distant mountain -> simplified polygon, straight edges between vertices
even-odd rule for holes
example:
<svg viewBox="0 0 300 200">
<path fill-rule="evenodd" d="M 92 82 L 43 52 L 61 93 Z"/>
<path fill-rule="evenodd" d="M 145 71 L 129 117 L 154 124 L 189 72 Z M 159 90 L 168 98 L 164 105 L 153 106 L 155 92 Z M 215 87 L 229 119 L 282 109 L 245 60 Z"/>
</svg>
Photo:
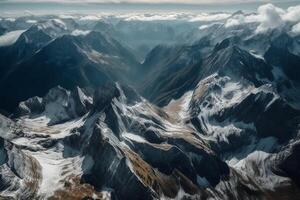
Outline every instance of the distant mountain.
<svg viewBox="0 0 300 200">
<path fill-rule="evenodd" d="M 0 61 L 1 77 L 5 76 L 7 72 L 11 71 L 14 66 L 23 61 L 34 55 L 37 51 L 51 41 L 52 39 L 50 36 L 37 26 L 33 26 L 30 28 L 22 33 L 15 43 L 9 46 L 0 47 Z"/>
<path fill-rule="evenodd" d="M 287 20 L 291 11 L 274 10 L 269 3 L 265 9 L 258 10 L 276 18 L 277 26 L 257 20 L 262 14 L 237 12 L 232 14 L 222 13 L 191 15 L 180 14 L 180 20 L 173 19 L 175 14 L 168 20 L 156 15 L 118 16 L 65 16 L 29 16 L 16 19 L 5 20 L 5 27 L 11 32 L 17 27 L 23 27 L 17 40 L 0 48 L 0 112 L 6 115 L 0 115 L 0 199 L 128 199 L 132 200 L 149 199 L 229 200 L 234 199 L 259 200 L 278 200 L 285 199 L 298 200 L 300 196 L 299 170 L 300 100 L 300 53 L 299 36 L 295 35 L 295 22 Z M 34 20 L 38 20 L 29 28 L 24 28 Z"/>
<path fill-rule="evenodd" d="M 234 79 L 240 79 L 241 77 L 257 84 L 261 83 L 260 79 L 264 79 L 272 80 L 271 66 L 267 64 L 260 58 L 246 51 L 241 49 L 228 39 L 225 40 L 216 45 L 209 53 L 206 53 L 205 49 L 209 48 L 210 44 L 206 42 L 199 42 L 192 46 L 185 46 L 170 48 L 157 46 L 148 56 L 144 64 L 144 68 L 149 68 L 151 69 L 142 89 L 144 95 L 159 105 L 166 105 L 173 98 L 179 98 L 187 91 L 195 87 L 200 80 L 214 73 L 218 73 L 221 75 L 227 75 Z M 162 55 L 163 59 L 155 58 Z"/>
<path fill-rule="evenodd" d="M 6 29 L 0 25 L 0 35 L 3 35 L 5 33 Z"/>
<path fill-rule="evenodd" d="M 28 32 L 25 32 L 14 45 L 6 48 L 12 49 L 10 53 L 12 62 L 13 60 L 17 64 L 9 65 L 5 65 L 9 70 L 3 69 L 7 73 L 1 79 L 1 84 L 0 88 L 3 92 L 1 96 L 3 100 L 2 107 L 10 110 L 14 108 L 20 100 L 24 100 L 29 97 L 37 95 L 43 95 L 51 88 L 57 85 L 60 85 L 69 89 L 79 86 L 98 86 L 110 80 L 129 81 L 131 77 L 135 75 L 134 72 L 138 70 L 139 64 L 131 53 L 116 41 L 103 35 L 98 32 L 92 32 L 87 35 L 81 36 L 77 36 L 65 35 L 52 41 L 40 49 L 39 49 L 44 43 L 52 38 L 37 29 L 38 32 L 30 36 L 35 40 L 28 39 Z M 21 51 L 24 46 L 24 55 L 17 51 Z M 34 54 L 30 57 L 25 54 Z M 20 94 L 15 98 L 15 93 Z"/>
<path fill-rule="evenodd" d="M 167 23 L 159 20 L 157 21 L 153 20 L 152 22 L 151 20 L 146 23 L 144 21 L 134 20 L 122 20 L 113 26 L 116 34 L 116 38 L 123 42 L 132 49 L 136 56 L 143 62 L 145 57 L 151 50 L 151 49 L 158 45 L 162 44 L 167 45 L 177 44 L 179 43 L 184 44 L 187 40 L 182 40 L 181 35 L 183 33 L 188 29 L 195 26 L 191 25 L 193 24 L 188 24 L 181 22 L 176 21 Z"/>
</svg>

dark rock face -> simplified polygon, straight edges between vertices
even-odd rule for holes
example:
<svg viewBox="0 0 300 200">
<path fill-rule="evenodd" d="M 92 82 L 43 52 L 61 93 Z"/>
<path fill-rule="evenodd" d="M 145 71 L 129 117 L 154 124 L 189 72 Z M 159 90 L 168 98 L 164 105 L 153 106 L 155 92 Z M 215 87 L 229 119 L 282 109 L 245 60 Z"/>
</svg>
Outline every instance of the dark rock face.
<svg viewBox="0 0 300 200">
<path fill-rule="evenodd" d="M 0 192 L 8 191 L 11 193 L 17 193 L 16 198 L 37 198 L 36 190 L 38 186 L 38 182 L 40 169 L 35 159 L 23 153 L 21 149 L 10 142 L 2 138 L 0 138 L 0 183 Z M 8 193 L 1 195 L 3 199 L 8 199 L 12 198 L 8 192 Z"/>
<path fill-rule="evenodd" d="M 178 98 L 186 91 L 193 88 L 197 84 L 199 71 L 201 70 L 202 58 L 200 53 L 201 47 L 198 51 L 196 46 L 184 46 L 182 47 L 176 47 L 170 48 L 162 47 L 158 47 L 149 54 L 155 54 L 154 59 L 156 63 L 149 58 L 143 65 L 144 68 L 151 68 L 151 71 L 148 71 L 148 73 L 141 89 L 142 93 L 151 101 L 156 103 L 159 105 L 165 105 L 173 98 Z M 164 57 L 163 59 L 160 59 L 160 55 Z"/>
<path fill-rule="evenodd" d="M 235 80 L 239 80 L 242 78 L 252 82 L 258 86 L 263 84 L 263 79 L 272 81 L 274 78 L 271 72 L 272 67 L 261 59 L 257 58 L 251 54 L 235 45 L 234 42 L 229 39 L 225 39 L 224 41 L 216 45 L 213 51 L 209 54 L 200 52 L 210 45 L 205 43 L 200 43 L 193 46 L 187 46 L 174 48 L 156 47 L 149 55 L 144 64 L 144 68 L 151 67 L 153 71 L 147 72 L 150 74 L 148 80 L 146 80 L 142 89 L 143 94 L 151 101 L 161 106 L 168 104 L 171 99 L 176 99 L 182 96 L 186 91 L 194 89 L 200 80 L 217 72 L 221 76 L 228 76 Z M 158 56 L 162 56 L 161 62 L 155 63 L 149 58 L 161 58 Z M 179 54 L 176 56 L 173 54 Z"/>
<path fill-rule="evenodd" d="M 230 38 L 228 38 L 219 43 L 215 46 L 214 51 L 216 52 L 220 50 L 224 49 L 230 46 L 231 44 Z"/>
<path fill-rule="evenodd" d="M 42 102 L 42 99 L 38 97 L 34 97 L 20 103 L 16 112 L 16 115 L 19 116 L 25 115 L 33 113 L 39 113 L 43 112 L 45 108 Z"/>
<path fill-rule="evenodd" d="M 87 154 L 92 157 L 94 163 L 89 173 L 84 176 L 84 180 L 89 182 L 96 186 L 97 188 L 101 189 L 105 187 L 113 188 L 113 193 L 116 195 L 117 199 L 151 199 L 151 191 L 142 184 L 133 173 L 126 163 L 126 159 L 124 155 L 122 155 L 121 149 L 118 149 L 111 144 L 108 138 L 103 138 L 100 128 L 96 126 L 91 137 L 90 143 L 86 150 Z M 130 188 L 126 187 L 130 184 Z"/>
<path fill-rule="evenodd" d="M 141 152 L 143 159 L 161 172 L 167 175 L 171 175 L 175 170 L 179 171 L 184 175 L 196 185 L 197 185 L 197 176 L 196 174 L 207 179 L 209 185 L 213 186 L 217 185 L 220 181 L 221 177 L 225 177 L 229 175 L 229 169 L 227 165 L 219 160 L 213 155 L 199 148 L 193 148 L 189 146 L 188 142 L 182 139 L 168 139 L 168 144 L 173 145 L 165 149 L 154 148 L 151 144 L 143 143 L 134 143 L 133 150 Z M 191 154 L 198 155 L 191 159 Z"/>
<path fill-rule="evenodd" d="M 44 114 L 52 120 L 48 124 L 55 124 L 78 117 L 82 116 L 88 112 L 92 107 L 92 97 L 87 96 L 83 91 L 83 90 L 78 87 L 71 92 L 59 86 L 52 89 L 42 98 L 38 97 L 34 97 L 20 103 L 18 108 L 15 114 L 15 117 L 18 117 L 26 115 L 35 116 L 42 115 Z"/>
<path fill-rule="evenodd" d="M 3 164 L 6 162 L 7 162 L 8 157 L 7 159 L 7 153 L 5 147 L 4 149 L 5 145 L 5 140 L 2 138 L 0 138 L 0 147 L 1 157 L 0 155 L 1 160 L 0 164 L 2 165 Z"/>
<path fill-rule="evenodd" d="M 1 79 L 6 76 L 8 72 L 12 71 L 10 68 L 14 67 L 20 62 L 27 59 L 33 55 L 40 49 L 48 43 L 52 38 L 42 30 L 41 30 L 36 26 L 32 26 L 32 27 L 23 33 L 22 33 L 18 39 L 13 45 L 9 46 L 0 47 L 0 69 L 1 75 L 0 77 Z"/>
<path fill-rule="evenodd" d="M 142 99 L 140 95 L 139 95 L 135 89 L 125 84 L 118 84 L 119 89 L 121 89 L 122 90 L 124 95 L 126 98 L 126 103 L 130 105 L 135 104 L 137 102 L 143 101 L 142 100 Z"/>
<path fill-rule="evenodd" d="M 2 97 L 3 101 L 3 106 L 10 110 L 12 110 L 17 102 L 36 95 L 41 96 L 45 95 L 48 90 L 56 85 L 60 85 L 69 89 L 74 89 L 76 85 L 85 86 L 88 82 L 85 77 L 90 76 L 93 81 L 93 77 L 98 75 L 99 81 L 93 84 L 101 84 L 102 80 L 107 80 L 107 77 L 97 70 L 90 64 L 86 64 L 86 66 L 81 68 L 81 62 L 85 58 L 75 50 L 77 47 L 61 38 L 61 42 L 57 41 L 45 48 L 26 62 L 19 65 L 15 71 L 10 74 L 6 79 L 2 80 L 1 90 L 6 91 L 6 95 Z M 14 98 L 14 92 L 18 92 L 19 96 Z M 54 43 L 60 43 L 56 48 Z M 63 53 L 61 56 L 59 52 Z M 73 67 L 77 65 L 79 67 Z"/>
<path fill-rule="evenodd" d="M 94 104 L 99 111 L 100 111 L 106 106 L 110 105 L 110 104 L 113 99 L 113 98 L 117 98 L 120 97 L 120 93 L 118 89 L 115 84 L 111 83 L 109 83 L 96 90 L 94 96 Z"/>
<path fill-rule="evenodd" d="M 30 29 L 22 34 L 19 39 L 13 46 L 8 46 L 12 50 L 4 48 L 2 56 L 7 60 L 9 56 L 14 63 L 1 61 L 1 65 L 0 89 L 3 91 L 1 107 L 6 110 L 13 111 L 17 104 L 21 101 L 33 96 L 44 96 L 48 90 L 58 85 L 68 89 L 73 90 L 76 86 L 83 87 L 97 87 L 102 85 L 111 80 L 119 81 L 132 80 L 132 77 L 136 75 L 139 65 L 132 54 L 124 47 L 115 40 L 95 31 L 85 36 L 76 36 L 65 35 L 57 38 L 51 42 L 47 43 L 51 38 L 41 30 L 36 31 Z M 22 50 L 21 46 L 24 46 L 24 54 L 16 52 Z M 17 97 L 14 96 L 15 92 L 19 94 Z M 28 45 L 35 45 L 29 48 Z M 20 54 L 20 58 L 15 56 Z M 6 55 L 10 52 L 10 56 Z"/>
<path fill-rule="evenodd" d="M 281 46 L 276 46 L 274 45 L 269 48 L 265 55 L 265 57 L 267 61 L 268 62 L 274 66 L 280 67 L 290 80 L 295 81 L 300 81 L 299 77 L 300 71 L 300 57 L 291 53 L 290 53 L 288 49 Z"/>
<path fill-rule="evenodd" d="M 255 94 L 251 94 L 246 98 L 239 104 L 224 110 L 216 116 L 215 116 L 218 121 L 230 120 L 235 121 L 242 121 L 246 123 L 253 123 L 256 129 L 258 134 L 263 137 L 269 136 L 273 136 L 277 137 L 282 140 L 289 139 L 295 131 L 292 125 L 298 122 L 297 118 L 300 114 L 299 111 L 292 108 L 288 104 L 278 97 L 276 97 L 274 93 L 263 91 L 261 91 Z"/>
<path fill-rule="evenodd" d="M 8 157 L 7 150 L 5 148 L 5 140 L 2 138 L 0 138 L 0 152 L 1 160 L 0 164 L 1 166 L 5 165 L 8 161 Z M 1 182 L 0 180 L 0 185 L 1 191 L 3 191 L 11 186 L 10 180 L 9 179 L 7 180 L 4 173 L 1 173 L 0 178 Z"/>
<path fill-rule="evenodd" d="M 94 107 L 100 111 L 106 106 L 110 105 L 111 102 L 115 97 L 116 99 L 120 98 L 124 98 L 126 99 L 122 99 L 128 104 L 133 104 L 139 101 L 141 101 L 141 97 L 137 94 L 135 90 L 130 87 L 127 86 L 122 84 L 116 84 L 112 82 L 111 82 L 102 86 L 97 89 L 96 90 L 94 94 Z"/>
<path fill-rule="evenodd" d="M 300 174 L 299 170 L 300 164 L 299 158 L 300 154 L 300 145 L 299 141 L 289 145 L 285 150 L 279 153 L 276 157 L 275 167 L 274 171 L 280 175 L 291 177 L 291 178 L 299 187 L 300 183 Z"/>
<path fill-rule="evenodd" d="M 174 138 L 166 132 L 163 121 L 167 115 L 157 107 L 153 108 L 145 102 L 129 87 L 118 84 L 108 84 L 95 91 L 93 101 L 90 108 L 86 107 L 91 113 L 85 117 L 84 124 L 71 130 L 69 135 L 61 139 L 51 140 L 50 138 L 39 144 L 46 148 L 61 144 L 65 146 L 63 153 L 64 157 L 69 158 L 80 155 L 84 158 L 82 166 L 83 175 L 81 179 L 82 183 L 93 185 L 98 190 L 109 188 L 113 197 L 117 199 L 151 199 L 166 196 L 172 198 L 176 197 L 181 187 L 187 195 L 196 195 L 200 189 L 204 189 L 208 187 L 214 187 L 229 175 L 229 167 L 208 149 L 204 141 L 188 133 L 190 139 L 182 137 Z M 45 113 L 48 105 L 58 100 L 62 103 L 73 94 L 59 87 L 53 89 L 42 99 L 45 104 Z M 143 114 L 139 113 L 144 109 L 148 112 Z M 204 178 L 200 183 L 198 176 Z M 64 124 L 63 120 L 55 123 Z M 130 132 L 133 136 L 125 135 Z M 69 105 L 66 101 L 63 105 Z"/>
<path fill-rule="evenodd" d="M 0 35 L 3 35 L 5 33 L 6 29 L 0 25 Z"/>
<path fill-rule="evenodd" d="M 246 51 L 240 48 L 233 43 L 232 44 L 228 38 L 221 43 L 215 47 L 215 49 L 203 63 L 202 78 L 206 77 L 214 73 L 218 73 L 221 76 L 228 76 L 234 79 L 238 80 L 242 78 L 252 82 L 256 85 L 261 85 L 262 83 L 261 79 L 266 79 L 271 81 L 273 80 L 273 76 L 271 72 L 272 67 L 266 63 L 265 63 L 263 59 L 258 58 Z M 223 48 L 217 47 L 222 46 Z"/>
<path fill-rule="evenodd" d="M 84 93 L 84 92 L 81 88 L 77 87 L 71 92 L 71 97 L 74 101 L 75 106 L 75 111 L 78 116 L 81 116 L 87 113 L 92 107 L 92 100 L 93 99 L 89 98 L 88 94 Z"/>
</svg>

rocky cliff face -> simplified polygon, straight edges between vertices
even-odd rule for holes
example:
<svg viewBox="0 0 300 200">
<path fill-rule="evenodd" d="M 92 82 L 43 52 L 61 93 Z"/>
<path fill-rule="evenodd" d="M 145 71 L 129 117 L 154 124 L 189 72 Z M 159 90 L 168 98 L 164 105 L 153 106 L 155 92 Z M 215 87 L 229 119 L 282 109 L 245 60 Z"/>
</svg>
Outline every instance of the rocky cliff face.
<svg viewBox="0 0 300 200">
<path fill-rule="evenodd" d="M 296 188 L 297 167 L 288 163 L 297 162 L 297 145 L 293 144 L 284 151 L 278 151 L 279 143 L 283 146 L 290 139 L 281 137 L 279 132 L 272 132 L 273 126 L 266 124 L 260 129 L 265 115 L 276 116 L 274 112 L 286 112 L 291 115 L 285 115 L 284 120 L 291 120 L 300 114 L 291 108 L 284 108 L 285 104 L 274 99 L 273 93 L 265 93 L 266 88 L 253 89 L 249 94 L 230 106 L 213 110 L 215 103 L 206 117 L 202 102 L 208 100 L 210 92 L 216 91 L 208 89 L 200 91 L 204 84 L 202 81 L 192 95 L 187 95 L 178 102 L 173 102 L 163 109 L 153 105 L 139 95 L 132 89 L 126 86 L 113 83 L 108 84 L 90 93 L 79 88 L 73 91 L 68 91 L 60 87 L 54 88 L 43 98 L 36 97 L 20 103 L 17 121 L 13 122 L 3 117 L 3 123 L 12 127 L 8 137 L 2 139 L 1 156 L 3 170 L 14 175 L 3 176 L 2 195 L 14 197 L 38 197 L 58 199 L 63 198 L 94 198 L 133 199 L 188 198 L 221 199 L 226 198 L 230 199 L 234 194 L 236 198 L 262 199 L 266 196 L 277 196 L 272 190 L 277 187 L 283 190 L 281 183 L 285 182 L 288 189 Z M 10 194 L 17 179 L 27 184 L 29 178 L 33 187 L 22 194 L 22 186 Z M 256 103 L 269 108 L 252 111 L 246 108 L 250 103 L 244 103 L 255 99 Z M 55 183 L 55 187 L 48 191 L 47 186 Z M 242 116 L 245 108 L 249 115 Z M 77 194 L 68 194 L 73 191 L 82 192 Z M 231 99 L 237 100 L 235 93 Z M 216 80 L 216 76 L 210 78 Z M 266 180 L 261 179 L 266 176 Z M 233 188 L 236 193 L 232 193 Z"/>
</svg>

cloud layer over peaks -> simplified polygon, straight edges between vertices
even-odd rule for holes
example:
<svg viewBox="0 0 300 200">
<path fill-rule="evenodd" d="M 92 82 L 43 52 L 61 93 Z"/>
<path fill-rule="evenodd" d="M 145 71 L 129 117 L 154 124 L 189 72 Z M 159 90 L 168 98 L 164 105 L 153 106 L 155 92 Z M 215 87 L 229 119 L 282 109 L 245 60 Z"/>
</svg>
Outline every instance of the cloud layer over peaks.
<svg viewBox="0 0 300 200">
<path fill-rule="evenodd" d="M 273 29 L 281 29 L 287 26 L 288 25 L 292 25 L 291 32 L 296 33 L 297 33 L 299 29 L 300 15 L 300 4 L 299 6 L 289 7 L 289 8 L 285 10 L 277 7 L 272 4 L 266 4 L 264 5 L 263 5 L 258 8 L 256 13 L 247 15 L 243 14 L 238 14 L 231 17 L 227 19 L 225 23 L 225 27 L 229 28 L 230 27 L 241 25 L 247 23 L 258 23 L 258 25 L 256 29 L 256 33 L 263 33 Z"/>
</svg>

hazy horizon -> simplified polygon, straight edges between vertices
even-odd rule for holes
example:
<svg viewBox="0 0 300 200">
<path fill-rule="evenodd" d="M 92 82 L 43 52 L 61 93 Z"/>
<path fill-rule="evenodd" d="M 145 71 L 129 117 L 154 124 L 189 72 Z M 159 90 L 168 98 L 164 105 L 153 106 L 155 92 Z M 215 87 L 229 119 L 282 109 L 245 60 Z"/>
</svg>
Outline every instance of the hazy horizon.
<svg viewBox="0 0 300 200">
<path fill-rule="evenodd" d="M 223 1 L 221 4 L 214 1 L 210 2 L 202 0 L 197 3 L 193 0 L 187 1 L 189 3 L 183 3 L 183 1 L 155 1 L 155 3 L 151 3 L 147 0 L 137 1 L 108 1 L 104 0 L 100 1 L 90 0 L 83 1 L 71 0 L 58 1 L 54 0 L 50 1 L 38 0 L 40 1 L 18 0 L 0 0 L 0 16 L 13 16 L 36 15 L 52 14 L 71 13 L 84 14 L 88 13 L 90 14 L 100 12 L 118 12 L 141 11 L 146 11 L 150 12 L 157 11 L 180 11 L 203 12 L 234 12 L 238 10 L 242 10 L 246 12 L 254 12 L 261 4 L 271 3 L 276 6 L 284 9 L 293 6 L 300 5 L 300 0 L 294 0 L 282 2 L 273 0 L 265 1 L 247 1 L 233 0 Z"/>
</svg>

